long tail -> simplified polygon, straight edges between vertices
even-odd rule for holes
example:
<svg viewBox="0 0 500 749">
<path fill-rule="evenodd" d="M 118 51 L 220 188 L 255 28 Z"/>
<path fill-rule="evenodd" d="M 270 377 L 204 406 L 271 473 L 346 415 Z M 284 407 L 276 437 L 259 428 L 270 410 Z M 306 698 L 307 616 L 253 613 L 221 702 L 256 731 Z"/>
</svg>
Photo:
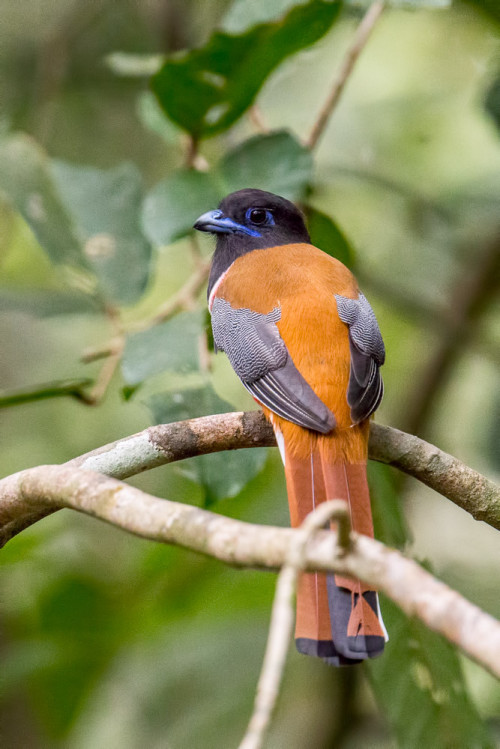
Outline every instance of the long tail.
<svg viewBox="0 0 500 749">
<path fill-rule="evenodd" d="M 333 665 L 348 665 L 381 655 L 388 637 L 381 617 L 377 593 L 359 581 L 331 574 L 315 573 L 301 575 L 297 597 L 296 644 L 299 652 L 320 657 Z M 289 504 L 292 526 L 299 526 L 306 515 L 325 499 L 344 499 L 348 503 L 352 528 L 358 532 L 374 537 L 365 463 L 329 462 L 327 437 L 311 440 L 311 454 L 306 458 L 294 456 L 285 446 L 281 445 L 284 460 Z"/>
</svg>

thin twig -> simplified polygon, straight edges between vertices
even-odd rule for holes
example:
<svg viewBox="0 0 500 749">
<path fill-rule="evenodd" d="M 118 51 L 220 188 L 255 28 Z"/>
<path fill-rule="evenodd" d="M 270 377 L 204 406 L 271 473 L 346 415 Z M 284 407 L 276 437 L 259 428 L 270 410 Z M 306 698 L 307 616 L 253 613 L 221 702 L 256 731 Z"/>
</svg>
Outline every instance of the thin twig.
<svg viewBox="0 0 500 749">
<path fill-rule="evenodd" d="M 263 134 L 267 134 L 271 131 L 264 119 L 264 117 L 260 108 L 257 104 L 254 104 L 248 111 L 249 118 L 252 123 L 258 132 Z"/>
<path fill-rule="evenodd" d="M 164 322 L 168 319 L 176 312 L 183 309 L 192 309 L 196 306 L 197 300 L 197 296 L 207 280 L 210 268 L 210 261 L 201 262 L 179 291 L 174 294 L 166 303 L 159 307 L 156 313 L 150 318 L 132 324 L 127 330 L 134 332 L 144 330 Z"/>
<path fill-rule="evenodd" d="M 107 305 L 105 309 L 106 314 L 113 328 L 115 335 L 115 345 L 113 353 L 106 359 L 99 373 L 96 383 L 88 395 L 85 404 L 94 406 L 99 404 L 104 397 L 120 362 L 125 346 L 125 337 L 121 317 L 117 308 Z"/>
<path fill-rule="evenodd" d="M 207 172 L 210 168 L 208 163 L 204 156 L 199 151 L 199 143 L 193 136 L 186 136 L 186 147 L 185 164 L 186 168 L 197 170 L 195 171 Z"/>
<path fill-rule="evenodd" d="M 39 383 L 35 385 L 11 390 L 0 390 L 0 408 L 4 408 L 45 399 L 49 399 L 68 396 L 83 402 L 87 403 L 89 397 L 86 390 L 93 384 L 92 380 L 87 378 L 60 380 L 47 383 Z"/>
<path fill-rule="evenodd" d="M 90 363 L 109 356 L 112 356 L 120 352 L 123 344 L 121 336 L 116 336 L 111 339 L 105 344 L 98 347 L 90 347 L 84 350 L 80 358 L 83 363 Z"/>
<path fill-rule="evenodd" d="M 112 380 L 116 370 L 120 362 L 125 342 L 124 338 L 122 338 L 121 348 L 106 359 L 100 371 L 96 382 L 89 394 L 86 401 L 87 405 L 98 405 L 103 399 Z"/>
<path fill-rule="evenodd" d="M 126 484 L 94 472 L 69 466 L 41 466 L 17 474 L 16 494 L 2 500 L 6 505 L 30 507 L 32 512 L 67 507 L 104 520 L 133 534 L 156 541 L 179 545 L 237 566 L 278 569 L 289 562 L 291 548 L 301 530 L 254 525 L 218 515 L 196 507 L 154 497 Z M 336 531 L 316 531 L 305 547 L 304 566 L 305 571 L 330 571 L 363 581 L 388 595 L 408 616 L 417 616 L 431 629 L 440 633 L 498 678 L 500 678 L 500 623 L 434 577 L 413 561 L 373 539 L 352 533 L 350 550 L 338 549 Z"/>
<path fill-rule="evenodd" d="M 350 523 L 347 505 L 343 500 L 331 500 L 322 504 L 306 517 L 290 548 L 288 560 L 279 574 L 272 608 L 270 628 L 261 673 L 259 678 L 253 712 L 239 749 L 260 749 L 269 727 L 279 693 L 289 645 L 291 639 L 294 619 L 293 602 L 295 596 L 299 574 L 304 569 L 306 546 L 313 533 L 323 527 L 332 519 L 336 519 L 339 527 L 344 530 L 338 532 L 338 546 L 346 551 L 349 545 Z M 346 544 L 341 543 L 341 535 Z"/>
<path fill-rule="evenodd" d="M 323 133 L 330 118 L 341 96 L 347 81 L 353 70 L 356 63 L 385 7 L 385 0 L 376 0 L 369 7 L 358 27 L 351 44 L 348 49 L 328 97 L 317 119 L 305 144 L 308 149 L 314 149 Z"/>
<path fill-rule="evenodd" d="M 186 149 L 185 164 L 188 169 L 193 168 L 195 163 L 198 152 L 198 147 L 199 141 L 193 136 L 189 134 L 186 138 L 186 142 L 187 146 Z"/>
<path fill-rule="evenodd" d="M 160 307 L 152 317 L 132 323 L 125 329 L 125 333 L 142 331 L 166 321 L 177 312 L 183 309 L 192 309 L 196 304 L 196 298 L 208 278 L 210 263 L 206 261 L 201 261 L 198 266 L 182 287 Z M 114 355 L 121 355 L 123 347 L 123 339 L 116 335 L 106 343 L 98 347 L 86 349 L 81 356 L 81 360 L 86 363 Z"/>
</svg>

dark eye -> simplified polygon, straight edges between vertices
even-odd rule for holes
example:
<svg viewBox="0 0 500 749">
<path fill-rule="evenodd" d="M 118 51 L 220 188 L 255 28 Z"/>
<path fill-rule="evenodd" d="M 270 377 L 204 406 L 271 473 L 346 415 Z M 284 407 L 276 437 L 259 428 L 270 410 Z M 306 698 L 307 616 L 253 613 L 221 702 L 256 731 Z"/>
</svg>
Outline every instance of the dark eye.
<svg viewBox="0 0 500 749">
<path fill-rule="evenodd" d="M 246 219 L 255 225 L 261 225 L 266 224 L 273 225 L 274 223 L 273 217 L 271 212 L 263 208 L 252 208 L 247 211 L 246 215 Z"/>
<path fill-rule="evenodd" d="M 250 215 L 249 217 L 253 224 L 263 224 L 266 220 L 266 211 L 263 209 L 254 209 L 250 211 Z"/>
</svg>

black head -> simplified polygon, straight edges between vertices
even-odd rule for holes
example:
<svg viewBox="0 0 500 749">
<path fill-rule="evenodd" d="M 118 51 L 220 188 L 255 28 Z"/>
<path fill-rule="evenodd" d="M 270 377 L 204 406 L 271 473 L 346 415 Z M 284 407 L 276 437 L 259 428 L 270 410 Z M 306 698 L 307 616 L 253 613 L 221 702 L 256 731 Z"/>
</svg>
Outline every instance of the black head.
<svg viewBox="0 0 500 749">
<path fill-rule="evenodd" d="M 293 243 L 308 243 L 310 239 L 302 215 L 293 203 L 277 195 L 257 189 L 243 189 L 228 195 L 220 203 L 218 209 L 202 214 L 194 225 L 195 229 L 216 235 L 217 241 L 209 283 L 209 294 L 213 285 L 224 271 L 229 267 L 236 258 L 253 250 Z"/>
</svg>

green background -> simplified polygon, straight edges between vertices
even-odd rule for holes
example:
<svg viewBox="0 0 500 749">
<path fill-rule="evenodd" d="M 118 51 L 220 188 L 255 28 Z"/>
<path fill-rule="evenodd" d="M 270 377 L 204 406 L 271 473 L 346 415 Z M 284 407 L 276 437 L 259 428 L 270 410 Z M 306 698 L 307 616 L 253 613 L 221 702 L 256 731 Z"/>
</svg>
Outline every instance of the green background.
<svg viewBox="0 0 500 749">
<path fill-rule="evenodd" d="M 97 379 L 102 362 L 82 364 L 81 353 L 112 338 L 117 315 L 125 326 L 150 317 L 188 278 L 195 267 L 188 227 L 227 192 L 245 186 L 258 186 L 303 201 L 315 243 L 352 266 L 375 310 L 386 342 L 385 397 L 376 420 L 417 433 L 494 479 L 500 471 L 500 431 L 498 258 L 500 254 L 500 15 L 495 0 L 450 4 L 444 0 L 392 2 L 377 25 L 314 154 L 303 148 L 367 3 L 285 0 L 80 2 L 63 0 L 2 0 L 0 30 L 0 348 L 0 472 L 3 476 L 36 464 L 58 463 L 157 422 L 254 406 L 221 355 L 204 367 L 197 352 L 206 321 L 203 291 L 197 307 L 153 328 L 128 335 L 123 359 L 101 404 L 91 408 L 73 397 L 44 398 L 42 384 L 64 391 Z M 10 541 L 0 555 L 0 743 L 2 747 L 218 748 L 236 746 L 248 721 L 264 647 L 275 581 L 274 574 L 234 569 L 185 551 L 141 541 L 86 517 L 64 510 Z M 382 659 L 361 669 L 336 670 L 291 651 L 268 745 L 274 749 L 302 747 L 471 749 L 500 745 L 500 689 L 492 677 L 383 600 L 384 617 L 392 638 Z M 428 564 L 436 574 L 494 616 L 500 616 L 498 576 L 500 548 L 494 532 L 424 487 L 374 464 L 370 476 L 378 537 Z M 150 492 L 254 522 L 288 524 L 284 479 L 276 449 L 204 457 L 155 470 L 131 481 Z M 208 171 L 187 169 L 188 131 L 194 136 Z M 248 110 L 255 101 L 269 133 L 259 132 Z M 213 246 L 204 236 L 198 244 L 208 259 Z"/>
</svg>

